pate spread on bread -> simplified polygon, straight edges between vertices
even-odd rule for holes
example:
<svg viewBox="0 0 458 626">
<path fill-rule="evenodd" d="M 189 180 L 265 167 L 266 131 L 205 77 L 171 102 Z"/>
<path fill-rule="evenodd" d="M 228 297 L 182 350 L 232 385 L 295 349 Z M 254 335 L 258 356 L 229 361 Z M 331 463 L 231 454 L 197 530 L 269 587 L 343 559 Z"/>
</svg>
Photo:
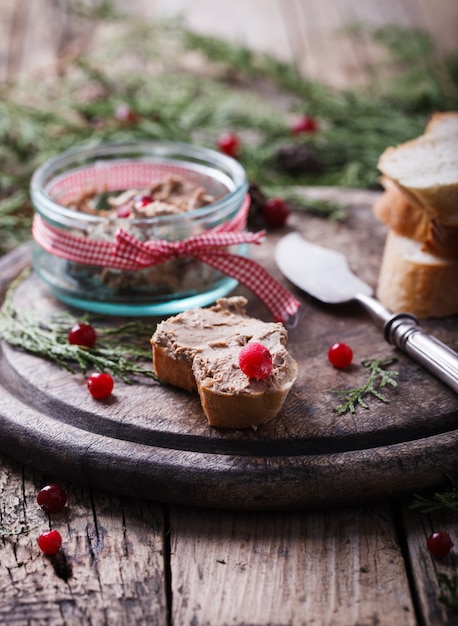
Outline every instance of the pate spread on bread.
<svg viewBox="0 0 458 626">
<path fill-rule="evenodd" d="M 436 113 L 431 117 L 422 136 L 395 147 L 388 147 L 380 158 L 378 166 L 383 175 L 381 182 L 386 190 L 374 206 L 374 214 L 389 227 L 377 288 L 377 297 L 392 312 L 409 311 L 420 318 L 439 317 L 458 314 L 458 112 Z"/>
<path fill-rule="evenodd" d="M 207 308 L 197 308 L 183 312 L 160 323 L 151 339 L 154 368 L 160 380 L 189 391 L 197 391 L 209 425 L 227 428 L 238 428 L 255 427 L 274 418 L 280 410 L 297 376 L 297 364 L 286 350 L 287 332 L 281 323 L 269 323 L 247 316 L 245 311 L 246 299 L 242 297 L 220 298 L 214 306 Z M 239 368 L 238 359 L 241 348 L 250 341 L 262 343 L 272 355 L 273 368 L 269 376 L 261 381 L 248 378 Z"/>
</svg>

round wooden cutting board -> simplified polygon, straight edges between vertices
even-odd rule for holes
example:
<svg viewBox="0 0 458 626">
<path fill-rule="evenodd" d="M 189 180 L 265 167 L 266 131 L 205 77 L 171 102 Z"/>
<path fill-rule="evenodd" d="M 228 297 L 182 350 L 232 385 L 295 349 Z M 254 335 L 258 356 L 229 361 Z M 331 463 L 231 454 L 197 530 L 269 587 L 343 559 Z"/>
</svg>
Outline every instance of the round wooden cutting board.
<svg viewBox="0 0 458 626">
<path fill-rule="evenodd" d="M 277 419 L 254 430 L 221 430 L 208 427 L 197 396 L 151 381 L 127 385 L 116 379 L 114 393 L 108 401 L 96 402 L 87 392 L 83 374 L 72 374 L 51 363 L 2 342 L 0 356 L 0 451 L 48 474 L 120 493 L 163 501 L 206 506 L 259 509 L 287 509 L 334 505 L 401 494 L 441 485 L 446 474 L 453 474 L 458 468 L 458 395 L 384 340 L 381 332 L 357 305 L 324 306 L 288 284 L 302 304 L 298 321 L 289 329 L 289 350 L 299 365 L 299 377 Z M 253 256 L 286 285 L 275 265 L 272 252 L 280 236 L 297 229 L 309 240 L 343 251 L 348 256 L 351 268 L 363 279 L 375 286 L 386 230 L 371 214 L 375 194 L 321 189 L 315 195 L 349 204 L 347 221 L 340 223 L 295 212 L 286 229 L 269 233 L 265 243 L 253 251 Z M 333 408 L 340 402 L 333 390 L 359 387 L 367 380 L 368 372 L 361 364 L 362 359 L 396 356 L 397 360 L 390 368 L 399 372 L 398 387 L 382 390 L 388 402 L 369 398 L 369 409 L 338 415 Z M 13 295 L 15 306 L 31 308 L 45 316 L 65 307 L 52 298 L 33 272 L 16 289 Z M 2 299 L 13 278 L 30 263 L 28 245 L 0 260 L 0 295 Z M 458 347 L 458 317 L 422 322 L 423 328 L 457 351 Z M 355 355 L 353 364 L 347 370 L 335 370 L 327 361 L 327 349 L 335 340 L 351 344 Z M 253 295 L 240 286 L 233 292 L 248 297 L 248 313 L 269 321 L 269 314 Z M 158 320 L 151 318 L 151 335 Z M 119 324 L 120 320 L 113 317 L 108 323 Z"/>
</svg>

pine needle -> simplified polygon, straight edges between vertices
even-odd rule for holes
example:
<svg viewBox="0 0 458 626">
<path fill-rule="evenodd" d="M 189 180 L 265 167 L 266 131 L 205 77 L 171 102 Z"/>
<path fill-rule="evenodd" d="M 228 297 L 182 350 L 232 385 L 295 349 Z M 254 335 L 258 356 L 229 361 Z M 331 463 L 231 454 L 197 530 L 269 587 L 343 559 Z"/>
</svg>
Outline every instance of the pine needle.
<svg viewBox="0 0 458 626">
<path fill-rule="evenodd" d="M 117 327 L 106 327 L 101 324 L 101 318 L 84 315 L 77 319 L 65 311 L 51 314 L 46 320 L 41 313 L 17 309 L 13 303 L 13 293 L 25 276 L 21 276 L 10 284 L 0 314 L 0 337 L 11 345 L 53 362 L 58 366 L 72 373 L 80 371 L 84 374 L 92 368 L 102 372 L 106 371 L 117 377 L 126 383 L 131 383 L 134 376 L 141 376 L 157 380 L 154 370 L 144 367 L 152 362 L 149 340 L 154 330 L 151 325 L 132 320 Z M 92 348 L 69 344 L 68 333 L 72 326 L 79 321 L 90 323 L 95 327 L 97 335 L 96 345 Z"/>
<path fill-rule="evenodd" d="M 385 369 L 397 360 L 392 357 L 381 359 L 367 359 L 362 361 L 362 365 L 369 370 L 369 376 L 366 382 L 360 388 L 339 390 L 332 391 L 345 401 L 333 409 L 339 416 L 348 412 L 355 413 L 358 406 L 368 410 L 370 407 L 367 401 L 371 396 L 385 403 L 389 403 L 389 398 L 379 390 L 389 385 L 394 388 L 398 387 L 395 378 L 399 373 L 395 371 L 388 371 Z"/>
<path fill-rule="evenodd" d="M 444 572 L 438 572 L 437 577 L 440 589 L 439 601 L 443 603 L 452 612 L 458 614 L 458 575 L 456 574 L 449 575 Z"/>
<path fill-rule="evenodd" d="M 15 537 L 28 534 L 39 527 L 37 526 L 30 527 L 24 524 L 17 529 L 18 530 L 5 528 L 0 526 L 0 537 Z"/>
<path fill-rule="evenodd" d="M 443 491 L 434 493 L 433 497 L 427 497 L 416 494 L 414 495 L 415 501 L 411 508 L 420 510 L 420 513 L 427 514 L 443 510 L 449 510 L 458 515 L 458 482 L 449 475 L 446 476 L 450 483 L 450 488 Z"/>
</svg>

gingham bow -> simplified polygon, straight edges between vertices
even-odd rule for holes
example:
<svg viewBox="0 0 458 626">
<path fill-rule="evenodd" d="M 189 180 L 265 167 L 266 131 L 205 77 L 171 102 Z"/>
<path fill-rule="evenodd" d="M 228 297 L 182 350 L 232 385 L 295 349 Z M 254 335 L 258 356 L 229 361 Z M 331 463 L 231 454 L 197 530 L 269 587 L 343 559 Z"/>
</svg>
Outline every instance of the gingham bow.
<svg viewBox="0 0 458 626">
<path fill-rule="evenodd" d="M 117 257 L 133 263 L 133 269 L 160 264 L 175 258 L 195 257 L 203 260 L 202 256 L 206 255 L 221 254 L 223 247 L 245 243 L 260 244 L 266 234 L 262 231 L 257 233 L 243 232 L 208 232 L 179 241 L 153 240 L 142 242 L 123 229 L 119 229 L 116 233 L 113 248 L 113 254 Z"/>
<path fill-rule="evenodd" d="M 256 294 L 277 321 L 285 321 L 290 315 L 294 315 L 300 304 L 289 291 L 277 281 L 258 263 L 252 259 L 229 252 L 227 246 L 248 243 L 260 244 L 265 233 L 236 232 L 223 230 L 208 231 L 181 241 L 152 240 L 147 242 L 141 242 L 123 229 L 118 230 L 112 242 L 92 239 L 74 234 L 46 223 L 39 215 L 35 215 L 33 227 L 33 237 L 48 252 L 74 262 L 85 264 L 124 270 L 138 270 L 163 263 L 178 257 L 193 257 L 234 278 Z"/>
</svg>

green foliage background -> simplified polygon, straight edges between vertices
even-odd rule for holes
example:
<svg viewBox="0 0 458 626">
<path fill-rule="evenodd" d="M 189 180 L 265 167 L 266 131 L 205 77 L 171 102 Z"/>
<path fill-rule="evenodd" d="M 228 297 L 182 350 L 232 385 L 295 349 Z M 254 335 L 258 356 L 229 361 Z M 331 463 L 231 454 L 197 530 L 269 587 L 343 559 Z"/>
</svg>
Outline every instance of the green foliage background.
<svg viewBox="0 0 458 626">
<path fill-rule="evenodd" d="M 86 3 L 74 2 L 68 5 L 78 19 L 113 28 L 113 33 L 92 49 L 61 64 L 58 75 L 0 86 L 0 252 L 4 253 L 29 237 L 32 209 L 28 195 L 29 182 L 34 169 L 48 158 L 77 144 L 132 139 L 163 139 L 186 141 L 214 147 L 219 134 L 224 131 L 237 132 L 242 139 L 241 161 L 251 182 L 258 184 L 267 195 L 287 193 L 291 185 L 330 185 L 372 189 L 378 185 L 377 160 L 385 148 L 422 134 L 428 115 L 438 110 L 458 110 L 458 54 L 439 62 L 431 41 L 424 33 L 407 31 L 393 27 L 368 33 L 386 49 L 386 57 L 374 71 L 370 85 L 349 91 L 337 91 L 305 79 L 293 64 L 285 64 L 269 56 L 186 31 L 178 21 L 159 24 L 150 24 L 116 14 L 108 2 L 99 2 L 95 10 L 82 10 Z M 323 164 L 322 174 L 303 173 L 293 175 L 277 167 L 276 154 L 282 146 L 306 142 Z M 301 113 L 311 114 L 319 121 L 320 131 L 306 137 L 294 138 L 290 132 L 291 121 Z M 127 105 L 137 118 L 132 122 L 120 121 L 115 113 L 120 105 Z M 361 25 L 350 25 L 352 36 L 367 35 L 369 30 Z"/>
</svg>

